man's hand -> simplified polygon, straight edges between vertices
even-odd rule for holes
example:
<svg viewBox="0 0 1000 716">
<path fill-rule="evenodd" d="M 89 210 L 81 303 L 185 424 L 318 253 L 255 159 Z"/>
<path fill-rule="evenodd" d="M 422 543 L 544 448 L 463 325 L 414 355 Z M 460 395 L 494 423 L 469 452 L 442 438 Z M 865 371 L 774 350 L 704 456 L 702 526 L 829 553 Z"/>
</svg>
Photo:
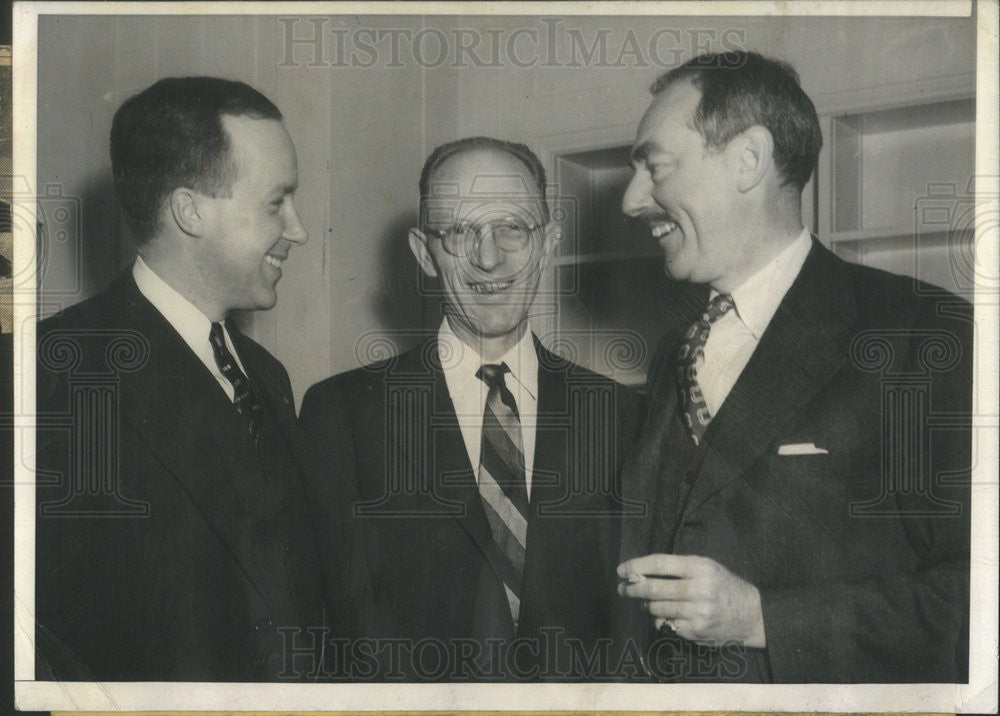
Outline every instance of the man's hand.
<svg viewBox="0 0 1000 716">
<path fill-rule="evenodd" d="M 759 590 L 755 586 L 738 577 L 710 558 L 699 556 L 652 554 L 627 561 L 618 566 L 617 573 L 621 581 L 617 590 L 623 596 L 646 601 L 646 608 L 656 619 L 657 626 L 665 623 L 683 638 L 700 643 L 718 643 L 735 641 L 749 647 L 764 648 L 766 642 Z"/>
</svg>

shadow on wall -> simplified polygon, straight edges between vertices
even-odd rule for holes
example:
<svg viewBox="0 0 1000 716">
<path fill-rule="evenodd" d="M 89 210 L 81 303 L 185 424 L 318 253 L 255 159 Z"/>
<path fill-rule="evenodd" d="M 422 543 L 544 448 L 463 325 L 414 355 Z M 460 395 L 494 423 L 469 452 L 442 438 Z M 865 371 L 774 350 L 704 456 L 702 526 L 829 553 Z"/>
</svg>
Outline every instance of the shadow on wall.
<svg viewBox="0 0 1000 716">
<path fill-rule="evenodd" d="M 416 211 L 407 211 L 397 215 L 383 234 L 379 243 L 377 255 L 372 257 L 378 264 L 378 282 L 374 311 L 377 324 L 400 352 L 413 347 L 427 337 L 436 333 L 442 315 L 439 286 L 437 281 L 424 276 L 409 247 L 408 236 L 410 229 L 417 225 L 418 216 Z"/>
</svg>

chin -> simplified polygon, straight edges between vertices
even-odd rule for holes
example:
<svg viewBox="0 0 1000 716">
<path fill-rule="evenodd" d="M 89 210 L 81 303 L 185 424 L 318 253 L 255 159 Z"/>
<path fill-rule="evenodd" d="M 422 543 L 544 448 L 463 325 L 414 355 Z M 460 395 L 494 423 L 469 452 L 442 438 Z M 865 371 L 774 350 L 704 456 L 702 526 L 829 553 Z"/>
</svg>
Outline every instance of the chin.
<svg viewBox="0 0 1000 716">
<path fill-rule="evenodd" d="M 695 275 L 697 267 L 685 261 L 683 256 L 678 255 L 666 256 L 664 262 L 664 268 L 667 275 L 672 279 L 678 281 L 686 281 L 695 283 L 699 281 Z"/>
<path fill-rule="evenodd" d="M 679 281 L 684 279 L 677 269 L 676 265 L 672 263 L 669 259 L 665 259 L 663 265 L 665 274 L 671 279 Z"/>
<path fill-rule="evenodd" d="M 268 295 L 259 296 L 255 307 L 251 310 L 268 310 L 274 307 L 277 302 L 277 296 L 275 292 L 272 292 Z"/>
</svg>

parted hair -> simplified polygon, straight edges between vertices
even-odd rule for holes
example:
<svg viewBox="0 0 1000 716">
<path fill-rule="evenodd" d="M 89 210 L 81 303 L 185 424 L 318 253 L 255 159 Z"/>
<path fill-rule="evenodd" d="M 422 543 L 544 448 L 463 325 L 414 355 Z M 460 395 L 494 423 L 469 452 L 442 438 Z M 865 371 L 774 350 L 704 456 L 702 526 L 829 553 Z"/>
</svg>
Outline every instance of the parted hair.
<svg viewBox="0 0 1000 716">
<path fill-rule="evenodd" d="M 717 150 L 726 146 L 731 139 L 752 126 L 759 125 L 769 130 L 774 140 L 774 161 L 785 183 L 801 190 L 808 181 L 816 166 L 822 143 L 822 134 L 814 104 L 800 86 L 798 74 L 787 62 L 767 58 L 750 50 L 700 55 L 660 76 L 650 88 L 655 96 L 679 81 L 690 80 L 702 94 L 693 118 L 693 126 L 702 136 L 708 149 Z"/>
<path fill-rule="evenodd" d="M 238 169 L 231 153 L 230 140 L 221 119 L 225 115 L 279 120 L 283 117 L 277 107 L 260 92 L 242 82 L 212 77 L 173 77 L 162 79 L 125 101 L 114 115 L 110 137 L 110 151 L 115 192 L 129 227 L 137 243 L 143 244 L 156 234 L 163 203 L 174 189 L 184 186 L 209 195 L 228 195 Z"/>
</svg>

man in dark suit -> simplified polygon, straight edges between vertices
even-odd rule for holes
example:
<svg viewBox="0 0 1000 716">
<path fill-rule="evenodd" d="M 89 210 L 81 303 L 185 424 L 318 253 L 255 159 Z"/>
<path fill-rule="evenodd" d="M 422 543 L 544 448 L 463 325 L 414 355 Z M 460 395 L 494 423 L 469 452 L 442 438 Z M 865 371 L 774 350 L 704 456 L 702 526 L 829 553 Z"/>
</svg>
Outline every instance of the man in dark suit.
<svg viewBox="0 0 1000 716">
<path fill-rule="evenodd" d="M 427 159 L 421 177 L 421 225 L 409 232 L 410 247 L 424 273 L 442 285 L 445 316 L 436 335 L 412 351 L 329 379 L 312 387 L 305 396 L 300 418 L 314 441 L 330 450 L 328 463 L 344 475 L 357 475 L 355 518 L 364 535 L 363 566 L 370 573 L 372 606 L 366 629 L 370 636 L 399 640 L 399 651 L 382 666 L 384 676 L 435 680 L 600 678 L 615 596 L 619 519 L 623 506 L 615 479 L 629 427 L 634 398 L 622 385 L 551 354 L 531 331 L 528 316 L 560 229 L 550 218 L 544 191 L 544 170 L 536 156 L 524 145 L 486 138 L 468 138 L 439 147 Z"/>
<path fill-rule="evenodd" d="M 648 514 L 623 523 L 620 591 L 625 597 L 621 633 L 632 640 L 624 676 L 670 680 L 794 682 L 950 682 L 967 680 L 969 609 L 969 493 L 972 323 L 969 304 L 927 284 L 841 261 L 802 229 L 800 195 L 815 166 L 822 139 L 816 112 L 790 67 L 750 52 L 698 56 L 662 77 L 653 87 L 654 100 L 640 123 L 632 155 L 634 175 L 622 202 L 625 213 L 646 220 L 664 251 L 666 272 L 693 287 L 688 318 L 668 331 L 650 371 L 649 403 L 640 437 L 623 470 L 625 497 L 648 504 Z"/>
<path fill-rule="evenodd" d="M 36 666 L 38 679 L 122 681 L 258 681 L 302 679 L 318 669 L 307 629 L 330 627 L 332 616 L 303 479 L 312 462 L 295 416 L 289 379 L 280 362 L 236 328 L 231 312 L 272 308 L 288 250 L 308 239 L 292 200 L 298 183 L 295 151 L 278 109 L 256 90 L 240 82 L 198 77 L 163 79 L 126 101 L 116 113 L 111 130 L 111 154 L 116 192 L 138 247 L 138 259 L 103 292 L 39 324 L 36 551 Z"/>
</svg>

